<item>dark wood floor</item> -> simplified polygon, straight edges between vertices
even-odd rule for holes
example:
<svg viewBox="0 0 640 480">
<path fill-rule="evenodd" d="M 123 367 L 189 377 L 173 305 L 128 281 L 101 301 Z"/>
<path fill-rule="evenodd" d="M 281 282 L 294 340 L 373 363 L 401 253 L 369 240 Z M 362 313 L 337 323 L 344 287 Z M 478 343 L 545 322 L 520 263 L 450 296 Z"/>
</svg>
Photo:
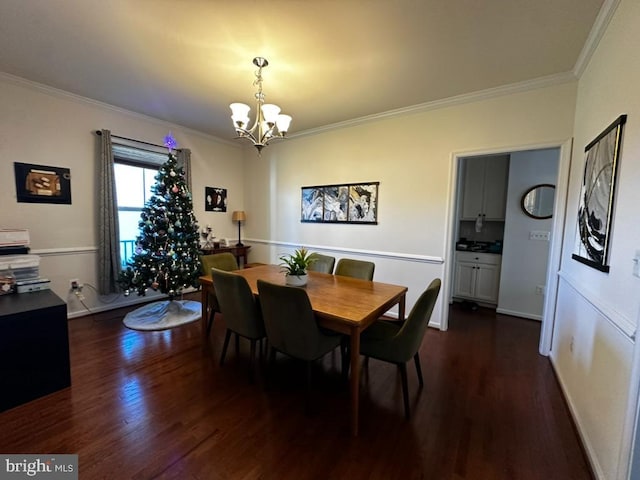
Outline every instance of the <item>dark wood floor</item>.
<svg viewBox="0 0 640 480">
<path fill-rule="evenodd" d="M 254 385 L 248 382 L 247 370 L 248 344 L 242 343 L 239 357 L 231 348 L 224 368 L 218 365 L 224 329 L 222 320 L 216 323 L 209 346 L 201 346 L 199 322 L 164 332 L 137 332 L 126 329 L 121 322 L 126 309 L 70 320 L 72 387 L 0 414 L 0 453 L 78 453 L 81 479 L 234 479 L 518 479 L 592 479 L 548 359 L 537 354 L 540 324 L 484 311 L 466 312 L 453 306 L 448 333 L 429 329 L 420 352 L 426 385 L 420 391 L 412 365 L 408 373 L 413 415 L 411 421 L 404 421 L 399 374 L 394 366 L 372 360 L 362 376 L 360 437 L 349 436 L 348 389 L 339 376 L 340 352 L 328 356 L 315 369 L 313 412 L 306 416 L 304 408 L 304 367 L 280 357 L 269 391 L 265 391 L 261 374 Z"/>
</svg>

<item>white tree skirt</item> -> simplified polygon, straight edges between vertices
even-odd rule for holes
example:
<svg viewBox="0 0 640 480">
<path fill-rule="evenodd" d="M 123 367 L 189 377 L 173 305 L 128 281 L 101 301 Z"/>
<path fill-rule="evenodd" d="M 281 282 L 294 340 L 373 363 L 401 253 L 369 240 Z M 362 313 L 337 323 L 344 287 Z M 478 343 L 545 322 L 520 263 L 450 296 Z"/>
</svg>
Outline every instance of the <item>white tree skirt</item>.
<svg viewBox="0 0 640 480">
<path fill-rule="evenodd" d="M 201 318 L 201 303 L 196 301 L 186 300 L 179 301 L 175 300 L 171 301 L 161 301 L 148 304 L 128 313 L 123 320 L 124 325 L 131 329 L 149 331 L 169 329 L 181 325 L 195 321 Z"/>
</svg>

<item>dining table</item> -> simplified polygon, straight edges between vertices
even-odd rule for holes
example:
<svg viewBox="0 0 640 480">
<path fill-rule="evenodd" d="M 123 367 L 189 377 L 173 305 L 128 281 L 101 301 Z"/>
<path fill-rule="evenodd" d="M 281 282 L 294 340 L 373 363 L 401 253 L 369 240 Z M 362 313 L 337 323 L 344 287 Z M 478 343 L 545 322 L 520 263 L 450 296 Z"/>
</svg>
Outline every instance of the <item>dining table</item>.
<svg viewBox="0 0 640 480">
<path fill-rule="evenodd" d="M 349 336 L 350 344 L 350 424 L 352 436 L 357 436 L 359 423 L 360 353 L 360 336 L 363 331 L 394 306 L 398 304 L 398 319 L 403 320 L 405 316 L 405 306 L 407 287 L 391 284 L 317 272 L 309 271 L 307 284 L 303 287 L 306 291 L 319 325 L 324 328 Z M 286 285 L 286 277 L 278 265 L 262 265 L 233 271 L 233 273 L 243 276 L 247 281 L 254 295 L 258 296 L 257 280 L 262 280 L 276 284 Z M 210 273 L 199 278 L 202 289 L 202 336 L 204 344 L 208 341 L 206 325 L 210 293 L 214 287 Z"/>
</svg>

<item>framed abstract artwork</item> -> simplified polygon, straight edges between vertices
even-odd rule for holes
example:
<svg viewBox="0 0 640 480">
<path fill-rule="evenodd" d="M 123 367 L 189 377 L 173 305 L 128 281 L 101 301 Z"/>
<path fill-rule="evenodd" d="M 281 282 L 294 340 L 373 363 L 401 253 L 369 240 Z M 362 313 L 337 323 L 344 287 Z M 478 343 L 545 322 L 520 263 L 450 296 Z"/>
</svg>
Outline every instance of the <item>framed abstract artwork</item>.
<svg viewBox="0 0 640 480">
<path fill-rule="evenodd" d="M 370 182 L 366 183 L 342 184 L 317 186 L 308 186 L 302 187 L 301 198 L 301 222 L 361 224 L 377 224 L 378 198 L 378 192 L 379 182 Z"/>
<path fill-rule="evenodd" d="M 70 169 L 67 168 L 55 167 L 14 162 L 15 179 L 17 198 L 17 202 L 36 203 L 71 204 L 71 184 Z"/>
<path fill-rule="evenodd" d="M 323 222 L 324 196 L 323 187 L 302 187 L 301 204 L 301 222 Z"/>
<path fill-rule="evenodd" d="M 610 247 L 610 238 L 616 179 L 620 154 L 623 128 L 626 121 L 626 115 L 621 115 L 595 139 L 585 147 L 585 163 L 580 196 L 577 222 L 576 245 L 572 258 L 582 263 L 605 273 L 609 272 L 608 258 Z"/>
<path fill-rule="evenodd" d="M 214 187 L 205 187 L 205 211 L 222 212 L 227 212 L 227 189 Z"/>
</svg>

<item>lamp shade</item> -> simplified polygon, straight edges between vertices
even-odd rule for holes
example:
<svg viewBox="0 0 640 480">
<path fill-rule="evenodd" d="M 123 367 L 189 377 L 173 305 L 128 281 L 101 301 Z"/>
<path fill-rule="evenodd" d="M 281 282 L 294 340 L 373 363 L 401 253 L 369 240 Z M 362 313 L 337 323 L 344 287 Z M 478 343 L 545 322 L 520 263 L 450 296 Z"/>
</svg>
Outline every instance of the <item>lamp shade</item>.
<svg viewBox="0 0 640 480">
<path fill-rule="evenodd" d="M 235 128 L 245 129 L 248 127 L 249 119 L 249 114 L 250 108 L 248 105 L 240 103 L 231 103 L 230 107 L 232 111 L 232 118 Z"/>
<path fill-rule="evenodd" d="M 265 122 L 272 124 L 275 124 L 277 118 L 279 114 L 281 109 L 277 105 L 271 104 L 265 104 L 261 107 Z"/>
<path fill-rule="evenodd" d="M 232 216 L 232 221 L 235 222 L 241 222 L 246 221 L 246 215 L 244 211 L 233 211 Z"/>
<path fill-rule="evenodd" d="M 292 117 L 288 115 L 283 114 L 279 114 L 276 120 L 276 124 L 279 132 L 283 134 L 287 132 L 289 128 L 289 126 L 292 120 Z"/>
</svg>

